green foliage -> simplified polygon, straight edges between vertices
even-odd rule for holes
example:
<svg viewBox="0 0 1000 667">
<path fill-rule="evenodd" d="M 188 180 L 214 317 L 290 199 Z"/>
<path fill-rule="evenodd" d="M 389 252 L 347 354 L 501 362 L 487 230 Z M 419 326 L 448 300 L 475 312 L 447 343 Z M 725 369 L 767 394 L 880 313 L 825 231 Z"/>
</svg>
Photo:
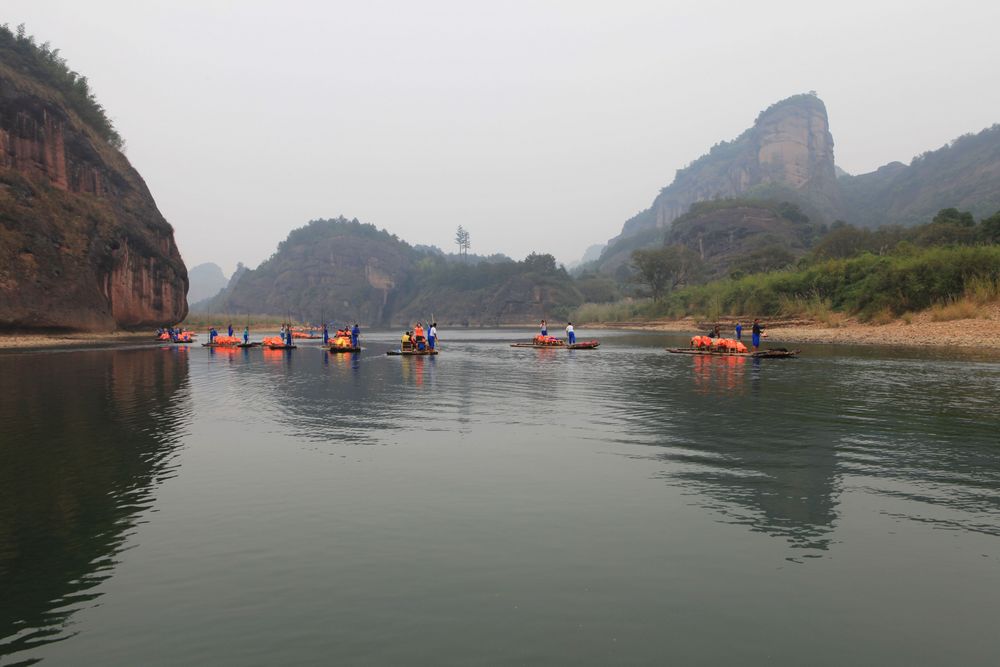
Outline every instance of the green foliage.
<svg viewBox="0 0 1000 667">
<path fill-rule="evenodd" d="M 0 61 L 5 63 L 42 81 L 59 91 L 71 109 L 100 136 L 117 149 L 123 149 L 124 141 L 115 129 L 112 122 L 90 89 L 87 78 L 70 69 L 58 49 L 51 49 L 48 41 L 38 46 L 34 37 L 26 34 L 24 24 L 18 25 L 16 32 L 12 32 L 6 23 L 0 26 Z"/>
<path fill-rule="evenodd" d="M 635 250 L 632 254 L 632 262 L 638 273 L 638 279 L 650 288 L 654 301 L 659 301 L 666 292 L 695 279 L 702 267 L 700 257 L 693 251 L 682 245 L 670 245 L 659 248 Z"/>
<path fill-rule="evenodd" d="M 736 280 L 723 280 L 678 290 L 663 303 L 657 314 L 681 315 L 706 312 L 714 306 L 720 306 L 722 311 L 735 314 L 766 316 L 781 314 L 789 299 L 821 300 L 835 310 L 870 317 L 882 311 L 898 314 L 925 309 L 936 303 L 959 297 L 976 281 L 997 281 L 1000 277 L 1000 246 L 951 246 L 928 248 L 904 254 L 874 255 L 868 252 L 853 258 L 824 260 L 802 268 L 747 276 Z"/>
</svg>

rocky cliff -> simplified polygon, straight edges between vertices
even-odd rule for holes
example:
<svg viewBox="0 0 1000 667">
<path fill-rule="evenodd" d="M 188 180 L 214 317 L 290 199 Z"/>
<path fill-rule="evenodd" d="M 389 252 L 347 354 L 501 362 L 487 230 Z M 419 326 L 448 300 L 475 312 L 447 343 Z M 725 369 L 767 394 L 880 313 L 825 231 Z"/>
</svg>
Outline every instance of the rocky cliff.
<svg viewBox="0 0 1000 667">
<path fill-rule="evenodd" d="M 94 330 L 141 327 L 180 321 L 186 316 L 187 273 L 173 238 L 173 230 L 160 213 L 143 180 L 116 146 L 106 127 L 91 120 L 95 105 L 100 119 L 105 117 L 84 84 L 67 88 L 65 73 L 52 53 L 35 46 L 33 41 L 5 30 L 0 35 L 0 328 L 52 328 Z"/>
<path fill-rule="evenodd" d="M 188 299 L 189 304 L 193 310 L 196 303 L 214 296 L 227 287 L 229 280 L 217 264 L 209 262 L 192 267 L 188 271 L 189 282 Z"/>
<path fill-rule="evenodd" d="M 665 228 L 674 220 L 687 212 L 694 203 L 708 200 L 758 195 L 763 198 L 779 198 L 789 200 L 822 217 L 833 217 L 840 212 L 840 199 L 834 163 L 833 146 L 825 105 L 813 93 L 791 97 L 776 103 L 761 113 L 752 127 L 732 141 L 718 144 L 687 167 L 678 171 L 673 182 L 662 190 L 650 208 L 626 222 L 620 235 L 609 242 L 609 248 L 622 239 L 655 228 Z"/>
</svg>

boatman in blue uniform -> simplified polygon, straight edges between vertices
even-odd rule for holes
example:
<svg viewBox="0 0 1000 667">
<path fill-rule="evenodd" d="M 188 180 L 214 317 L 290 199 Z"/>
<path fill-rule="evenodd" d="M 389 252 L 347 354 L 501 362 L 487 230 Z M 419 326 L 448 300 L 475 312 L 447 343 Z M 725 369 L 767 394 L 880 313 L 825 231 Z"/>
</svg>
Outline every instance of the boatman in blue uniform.
<svg viewBox="0 0 1000 667">
<path fill-rule="evenodd" d="M 741 341 L 742 332 L 743 328 L 741 324 L 742 323 L 737 322 L 735 326 L 735 336 L 737 341 Z"/>
<path fill-rule="evenodd" d="M 572 323 L 568 322 L 566 329 L 567 337 L 568 335 L 568 341 L 570 345 L 575 344 L 576 340 L 575 333 Z"/>
<path fill-rule="evenodd" d="M 228 326 L 228 335 L 231 339 L 232 338 L 234 333 L 233 327 L 231 323 L 229 323 Z"/>
<path fill-rule="evenodd" d="M 286 345 L 291 348 L 292 342 L 292 330 L 290 325 L 285 331 L 285 335 Z"/>
<path fill-rule="evenodd" d="M 430 327 L 428 334 L 428 343 L 430 350 L 435 350 L 437 335 L 436 322 L 433 322 Z"/>
<path fill-rule="evenodd" d="M 249 343 L 249 330 L 248 325 L 244 328 L 243 337 L 244 345 L 248 345 Z"/>
<path fill-rule="evenodd" d="M 328 325 L 324 321 L 323 328 L 323 345 L 328 347 L 329 343 L 329 338 Z"/>
<path fill-rule="evenodd" d="M 752 331 L 752 344 L 754 351 L 758 350 L 760 343 L 761 336 L 763 328 L 758 321 L 760 320 L 755 318 L 753 322 Z"/>
<path fill-rule="evenodd" d="M 217 335 L 218 335 L 216 330 L 213 326 L 210 330 L 209 335 L 209 343 L 214 345 L 214 341 Z"/>
<path fill-rule="evenodd" d="M 351 340 L 353 348 L 358 348 L 359 344 L 360 329 L 358 323 L 355 323 L 351 331 Z"/>
<path fill-rule="evenodd" d="M 540 324 L 540 335 L 544 337 L 549 335 L 548 334 L 547 329 L 547 324 L 546 320 L 543 319 Z"/>
</svg>

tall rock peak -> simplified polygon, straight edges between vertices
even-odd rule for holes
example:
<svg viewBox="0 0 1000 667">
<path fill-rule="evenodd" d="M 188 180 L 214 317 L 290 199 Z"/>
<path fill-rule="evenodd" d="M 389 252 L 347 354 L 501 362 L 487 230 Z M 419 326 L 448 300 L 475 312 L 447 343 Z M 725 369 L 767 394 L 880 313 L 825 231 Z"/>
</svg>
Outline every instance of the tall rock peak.
<svg viewBox="0 0 1000 667">
<path fill-rule="evenodd" d="M 620 238 L 630 236 L 653 227 L 665 227 L 689 210 L 692 204 L 713 199 L 776 195 L 795 200 L 805 208 L 825 215 L 836 216 L 840 205 L 834 161 L 833 140 L 824 103 L 813 93 L 791 96 L 774 104 L 759 114 L 753 126 L 731 141 L 717 144 L 709 152 L 677 172 L 674 182 L 663 189 L 651 207 L 651 215 L 640 215 L 627 222 Z"/>
</svg>

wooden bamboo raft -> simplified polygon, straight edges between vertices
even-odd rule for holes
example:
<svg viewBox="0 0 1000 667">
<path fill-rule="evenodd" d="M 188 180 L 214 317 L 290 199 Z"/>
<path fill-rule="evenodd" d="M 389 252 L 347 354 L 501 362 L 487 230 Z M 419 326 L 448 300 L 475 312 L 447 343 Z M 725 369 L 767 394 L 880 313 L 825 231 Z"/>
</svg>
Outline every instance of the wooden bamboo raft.
<svg viewBox="0 0 1000 667">
<path fill-rule="evenodd" d="M 522 348 L 547 349 L 595 349 L 600 345 L 598 340 L 580 342 L 573 344 L 564 343 L 560 344 L 541 345 L 532 343 L 514 343 L 509 346 L 513 347 Z"/>
<path fill-rule="evenodd" d="M 800 350 L 789 350 L 782 348 L 778 348 L 744 352 L 714 351 L 689 348 L 666 348 L 669 353 L 718 357 L 772 358 L 789 358 L 799 356 Z"/>
<path fill-rule="evenodd" d="M 390 356 L 416 356 L 437 355 L 439 350 L 432 350 L 428 349 L 423 351 L 413 350 L 389 350 L 386 354 Z"/>
<path fill-rule="evenodd" d="M 341 347 L 329 346 L 326 348 L 329 353 L 353 353 L 360 352 L 362 348 L 360 346 L 356 347 Z"/>
</svg>

